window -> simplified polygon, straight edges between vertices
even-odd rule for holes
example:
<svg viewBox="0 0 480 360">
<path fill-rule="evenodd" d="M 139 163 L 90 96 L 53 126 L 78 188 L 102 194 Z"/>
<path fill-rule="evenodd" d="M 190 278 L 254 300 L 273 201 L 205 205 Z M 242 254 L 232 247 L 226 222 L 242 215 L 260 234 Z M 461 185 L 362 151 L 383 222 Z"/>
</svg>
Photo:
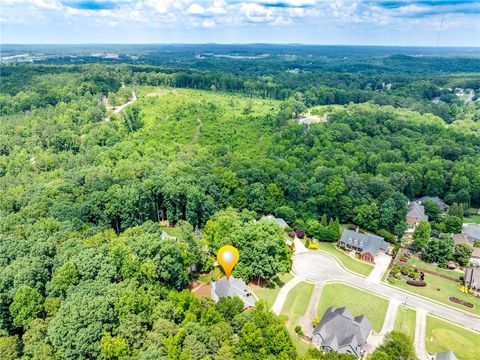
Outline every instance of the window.
<svg viewBox="0 0 480 360">
<path fill-rule="evenodd" d="M 360 241 L 360 246 L 363 246 L 363 241 Z"/>
</svg>

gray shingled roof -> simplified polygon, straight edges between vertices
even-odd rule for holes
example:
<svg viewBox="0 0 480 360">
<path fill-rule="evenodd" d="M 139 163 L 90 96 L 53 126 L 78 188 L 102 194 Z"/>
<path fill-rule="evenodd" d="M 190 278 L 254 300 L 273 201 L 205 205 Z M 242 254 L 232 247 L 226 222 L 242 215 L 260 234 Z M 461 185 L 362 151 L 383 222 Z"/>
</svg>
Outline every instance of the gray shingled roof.
<svg viewBox="0 0 480 360">
<path fill-rule="evenodd" d="M 313 336 L 317 334 L 321 337 L 322 341 L 321 345 L 330 347 L 337 352 L 339 348 L 346 346 L 351 346 L 354 351 L 360 352 L 364 345 L 372 329 L 371 325 L 367 318 L 363 315 L 355 317 L 345 307 L 339 308 L 329 307 L 325 312 L 321 320 L 313 332 Z"/>
<path fill-rule="evenodd" d="M 373 255 L 373 256 L 377 256 L 380 249 L 387 251 L 390 245 L 388 242 L 384 241 L 384 238 L 376 235 L 370 234 L 364 234 L 351 230 L 343 230 L 343 232 L 341 237 L 339 241 L 345 245 L 352 247 L 352 246 L 360 249 L 362 253 L 369 253 Z"/>
<path fill-rule="evenodd" d="M 435 197 L 427 196 L 423 196 L 423 197 L 416 199 L 413 201 L 419 204 L 421 204 L 428 200 L 431 200 L 437 203 L 442 211 L 444 211 L 447 207 L 446 203 L 443 200 L 436 196 Z"/>
<path fill-rule="evenodd" d="M 424 206 L 419 204 L 415 202 L 411 203 L 408 208 L 407 217 L 412 217 L 417 218 L 421 220 L 428 220 L 428 216 L 425 213 L 425 211 Z"/>
<path fill-rule="evenodd" d="M 223 278 L 217 281 L 211 281 L 211 287 L 212 297 L 216 303 L 221 297 L 231 297 L 238 296 L 244 303 L 244 308 L 255 307 L 256 301 L 252 293 L 248 289 L 245 282 L 241 279 L 235 278 L 231 275 L 229 280 Z"/>
<path fill-rule="evenodd" d="M 277 218 L 274 216 L 270 214 L 266 216 L 263 219 L 267 221 L 271 221 L 277 223 L 277 225 L 283 228 L 289 227 L 285 220 L 281 218 Z"/>
<path fill-rule="evenodd" d="M 457 360 L 456 356 L 455 355 L 452 351 L 444 351 L 446 352 L 441 352 L 436 354 L 435 360 Z"/>
</svg>

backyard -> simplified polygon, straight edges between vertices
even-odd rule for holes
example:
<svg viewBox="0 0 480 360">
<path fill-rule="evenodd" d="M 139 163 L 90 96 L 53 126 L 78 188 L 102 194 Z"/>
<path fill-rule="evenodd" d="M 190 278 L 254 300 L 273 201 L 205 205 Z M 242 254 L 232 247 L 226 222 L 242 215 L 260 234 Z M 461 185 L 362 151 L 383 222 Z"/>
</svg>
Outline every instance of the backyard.
<svg viewBox="0 0 480 360">
<path fill-rule="evenodd" d="M 276 299 L 281 288 L 286 283 L 293 278 L 293 275 L 289 273 L 284 273 L 278 275 L 269 285 L 265 287 L 261 287 L 254 285 L 249 285 L 250 288 L 254 293 L 260 300 L 265 300 L 268 304 L 270 308 L 273 305 Z"/>
<path fill-rule="evenodd" d="M 401 304 L 398 309 L 394 326 L 394 331 L 401 332 L 409 336 L 412 341 L 413 341 L 415 337 L 416 317 L 416 312 L 414 309 L 407 307 L 406 308 Z"/>
<path fill-rule="evenodd" d="M 301 282 L 291 289 L 286 299 L 281 312 L 282 316 L 286 318 L 287 322 L 286 324 L 292 335 L 293 340 L 298 352 L 302 354 L 306 352 L 311 346 L 294 333 L 294 328 L 298 325 L 300 318 L 306 313 L 314 287 L 314 285 L 306 282 Z"/>
<path fill-rule="evenodd" d="M 454 352 L 458 360 L 465 360 L 480 359 L 480 334 L 476 333 L 442 320 L 436 317 L 429 316 L 427 317 L 426 338 L 426 347 L 428 352 L 433 354 L 444 351 L 450 350 Z"/>
<path fill-rule="evenodd" d="M 332 283 L 324 286 L 322 290 L 320 301 L 317 307 L 317 315 L 321 318 L 328 307 L 332 306 L 337 307 L 347 307 L 350 312 L 355 316 L 365 314 L 372 325 L 374 331 L 378 333 L 382 328 L 389 302 L 386 298 L 383 298 L 344 284 L 338 283 Z"/>
<path fill-rule="evenodd" d="M 329 254 L 333 256 L 347 269 L 360 275 L 367 277 L 373 269 L 373 265 L 371 265 L 362 261 L 354 259 L 345 252 L 337 248 L 334 243 L 320 242 L 318 251 L 321 251 Z"/>
</svg>

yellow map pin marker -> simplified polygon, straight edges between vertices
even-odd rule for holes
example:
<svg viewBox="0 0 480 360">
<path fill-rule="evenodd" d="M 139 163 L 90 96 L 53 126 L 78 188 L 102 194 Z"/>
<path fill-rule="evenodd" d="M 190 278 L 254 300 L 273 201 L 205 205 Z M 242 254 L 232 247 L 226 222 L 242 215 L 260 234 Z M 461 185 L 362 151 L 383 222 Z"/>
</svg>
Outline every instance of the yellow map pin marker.
<svg viewBox="0 0 480 360">
<path fill-rule="evenodd" d="M 233 269 L 239 260 L 239 254 L 238 250 L 234 247 L 230 245 L 226 245 L 221 247 L 217 253 L 217 259 L 223 268 L 225 273 L 228 280 Z"/>
</svg>

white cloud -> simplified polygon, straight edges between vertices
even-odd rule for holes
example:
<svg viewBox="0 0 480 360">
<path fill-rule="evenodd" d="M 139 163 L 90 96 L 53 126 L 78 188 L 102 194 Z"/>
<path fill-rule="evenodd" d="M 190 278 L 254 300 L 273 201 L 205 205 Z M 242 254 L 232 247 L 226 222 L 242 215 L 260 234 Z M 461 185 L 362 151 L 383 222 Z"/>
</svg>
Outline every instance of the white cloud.
<svg viewBox="0 0 480 360">
<path fill-rule="evenodd" d="M 204 19 L 202 22 L 202 27 L 207 28 L 212 28 L 216 26 L 214 25 L 216 25 L 214 21 L 210 19 Z"/>
<path fill-rule="evenodd" d="M 194 3 L 190 5 L 187 11 L 188 14 L 197 15 L 201 15 L 205 13 L 205 8 L 200 5 L 196 3 Z"/>
</svg>

